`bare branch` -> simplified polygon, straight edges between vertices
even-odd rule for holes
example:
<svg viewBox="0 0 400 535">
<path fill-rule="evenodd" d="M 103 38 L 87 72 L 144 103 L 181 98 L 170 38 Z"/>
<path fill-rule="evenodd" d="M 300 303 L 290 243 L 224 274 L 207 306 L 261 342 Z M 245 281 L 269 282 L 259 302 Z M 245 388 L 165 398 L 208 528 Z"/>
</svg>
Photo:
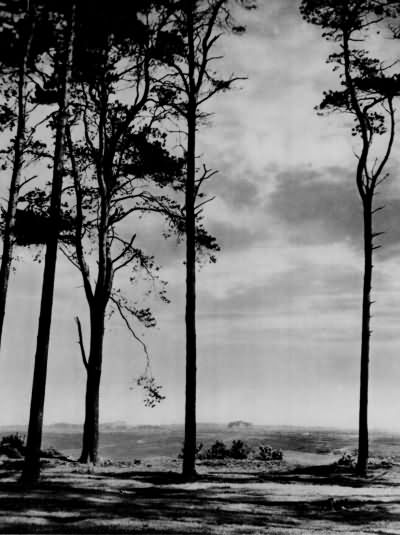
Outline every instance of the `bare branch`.
<svg viewBox="0 0 400 535">
<path fill-rule="evenodd" d="M 208 169 L 207 168 L 205 164 L 203 164 L 203 172 L 202 176 L 198 179 L 196 181 L 195 192 L 194 196 L 196 200 L 199 193 L 201 187 L 204 182 L 210 179 L 218 173 L 218 171 L 216 170 L 212 171 Z"/>
<path fill-rule="evenodd" d="M 385 208 L 384 204 L 383 206 L 381 206 L 373 210 L 372 210 L 371 214 L 373 215 L 378 212 L 384 209 Z"/>
<path fill-rule="evenodd" d="M 195 210 L 197 214 L 200 212 L 202 207 L 207 204 L 215 200 L 215 196 L 211 197 L 198 204 L 199 205 L 195 206 Z"/>
<path fill-rule="evenodd" d="M 76 316 L 75 319 L 77 326 L 79 341 L 78 341 L 80 348 L 83 363 L 86 370 L 87 372 L 88 370 L 88 361 L 86 355 L 83 339 L 82 329 L 80 320 L 78 316 Z"/>
<path fill-rule="evenodd" d="M 117 263 L 121 258 L 123 258 L 132 247 L 132 245 L 136 237 L 136 234 L 133 234 L 130 240 L 125 246 L 121 253 L 115 258 L 112 261 L 113 264 Z"/>
<path fill-rule="evenodd" d="M 208 92 L 204 97 L 199 100 L 197 104 L 199 106 L 210 99 L 217 93 L 221 91 L 221 87 L 217 85 L 214 89 Z M 235 76 L 237 77 L 232 77 L 228 80 L 223 82 L 227 84 L 226 89 L 229 89 L 232 84 L 236 81 L 243 80 L 247 80 L 248 78 L 244 76 Z"/>
<path fill-rule="evenodd" d="M 390 116 L 390 133 L 386 151 L 384 156 L 373 178 L 373 179 L 376 184 L 376 181 L 382 172 L 390 156 L 393 145 L 395 133 L 395 112 L 393 106 L 393 99 L 390 97 L 388 101 Z"/>
<path fill-rule="evenodd" d="M 39 177 L 37 176 L 39 175 L 33 175 L 33 176 L 26 179 L 21 183 L 18 186 L 18 191 L 19 191 L 25 186 L 33 180 L 34 180 Z"/>
</svg>

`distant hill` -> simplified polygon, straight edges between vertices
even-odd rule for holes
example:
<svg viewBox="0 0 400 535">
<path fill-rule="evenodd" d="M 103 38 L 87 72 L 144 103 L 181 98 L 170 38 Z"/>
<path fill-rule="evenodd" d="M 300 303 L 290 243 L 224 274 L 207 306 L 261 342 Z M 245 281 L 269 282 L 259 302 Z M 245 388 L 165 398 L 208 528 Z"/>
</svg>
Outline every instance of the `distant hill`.
<svg viewBox="0 0 400 535">
<path fill-rule="evenodd" d="M 52 424 L 46 425 L 45 424 L 44 429 L 46 432 L 55 433 L 75 433 L 82 432 L 82 424 L 78 424 L 63 422 L 57 422 Z"/>
<path fill-rule="evenodd" d="M 82 433 L 83 424 L 77 424 L 65 422 L 58 422 L 44 426 L 45 431 L 49 433 Z M 114 422 L 104 422 L 99 425 L 100 432 L 121 432 L 128 431 L 132 430 L 132 426 L 129 426 L 126 422 L 120 421 Z"/>
<path fill-rule="evenodd" d="M 184 424 L 162 424 L 158 425 L 144 424 L 133 425 L 123 421 L 112 421 L 100 423 L 100 433 L 143 433 L 184 432 Z M 227 428 L 231 430 L 243 430 L 255 427 L 252 423 L 240 420 L 227 423 L 198 422 L 197 427 L 199 431 L 213 433 L 224 432 Z M 51 434 L 82 434 L 83 428 L 83 423 L 73 423 L 60 421 L 44 425 L 43 432 Z M 27 425 L 12 425 L 0 426 L 0 434 L 18 432 L 23 434 L 27 434 Z"/>
<path fill-rule="evenodd" d="M 242 429 L 252 427 L 253 424 L 252 423 L 240 420 L 236 421 L 230 422 L 228 424 L 228 428 L 231 429 Z"/>
<path fill-rule="evenodd" d="M 177 426 L 161 425 L 150 425 L 146 424 L 138 425 L 131 425 L 123 421 L 116 421 L 114 422 L 106 422 L 100 423 L 99 428 L 100 432 L 104 433 L 147 432 L 153 433 L 156 432 L 162 432 L 167 429 L 173 429 Z M 82 433 L 83 428 L 83 424 L 78 424 L 63 422 L 58 422 L 44 426 L 45 432 L 52 433 Z"/>
</svg>

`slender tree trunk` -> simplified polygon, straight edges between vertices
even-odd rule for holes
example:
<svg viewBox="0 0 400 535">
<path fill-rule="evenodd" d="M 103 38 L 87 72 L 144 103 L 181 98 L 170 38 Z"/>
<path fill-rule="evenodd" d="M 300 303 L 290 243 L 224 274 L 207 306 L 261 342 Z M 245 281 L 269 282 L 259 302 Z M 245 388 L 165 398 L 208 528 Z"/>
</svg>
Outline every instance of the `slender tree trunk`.
<svg viewBox="0 0 400 535">
<path fill-rule="evenodd" d="M 90 462 L 97 465 L 98 459 L 99 429 L 99 398 L 103 351 L 105 316 L 105 309 L 94 304 L 91 310 L 90 319 L 91 327 L 90 348 L 87 371 L 87 379 L 85 405 L 85 418 L 82 445 L 82 450 L 79 462 L 85 463 Z"/>
<path fill-rule="evenodd" d="M 82 448 L 80 462 L 91 462 L 97 465 L 98 457 L 99 429 L 99 398 L 103 351 L 105 316 L 107 305 L 110 297 L 113 280 L 113 271 L 110 253 L 110 243 L 108 234 L 109 228 L 109 219 L 112 177 L 109 173 L 105 155 L 107 148 L 107 131 L 108 93 L 103 79 L 100 92 L 101 111 L 100 109 L 98 128 L 99 143 L 96 166 L 100 200 L 100 208 L 98 234 L 98 273 L 95 292 L 92 299 L 91 292 L 86 291 L 90 310 L 91 333 L 90 338 L 90 348 L 87 372 L 87 382 L 85 408 L 85 417 Z M 105 47 L 106 53 L 104 70 L 106 74 L 109 49 L 109 34 Z M 86 277 L 82 271 L 84 284 Z M 82 251 L 79 255 L 83 259 Z"/>
<path fill-rule="evenodd" d="M 185 433 L 183 459 L 183 475 L 187 478 L 195 477 L 196 473 L 195 465 L 196 445 L 196 392 L 197 372 L 196 317 L 196 273 L 195 212 L 195 151 L 196 129 L 196 113 L 194 103 L 190 103 L 188 114 L 188 139 L 187 162 L 186 197 L 185 201 L 186 211 L 186 313 L 185 317 L 186 327 L 186 375 L 185 420 Z"/>
<path fill-rule="evenodd" d="M 24 52 L 19 70 L 18 81 L 18 114 L 17 127 L 14 145 L 14 158 L 9 193 L 7 211 L 5 217 L 5 225 L 3 241 L 3 247 L 0 271 L 0 345 L 1 345 L 5 313 L 8 287 L 13 252 L 14 240 L 14 233 L 19 187 L 23 162 L 23 156 L 26 133 L 26 101 L 27 97 L 26 92 L 26 76 L 30 54 L 35 24 L 34 17 L 31 13 L 28 15 L 26 41 L 24 47 Z"/>
<path fill-rule="evenodd" d="M 367 469 L 369 450 L 368 423 L 369 354 L 370 350 L 370 315 L 371 301 L 373 246 L 372 213 L 372 194 L 367 193 L 367 195 L 363 202 L 364 216 L 364 272 L 363 291 L 362 314 L 361 349 L 360 386 L 359 417 L 359 434 L 358 457 L 356 470 L 359 475 L 366 475 Z"/>
<path fill-rule="evenodd" d="M 195 230 L 196 226 L 195 203 L 196 198 L 195 191 L 196 167 L 196 117 L 197 119 L 195 68 L 194 26 L 193 12 L 195 5 L 194 0 L 189 0 L 185 7 L 186 13 L 188 44 L 188 77 L 189 85 L 187 115 L 187 150 L 186 161 L 187 165 L 185 194 L 186 226 L 186 308 L 185 315 L 186 337 L 186 380 L 185 403 L 185 429 L 182 472 L 184 477 L 188 479 L 196 477 L 195 457 L 196 453 L 196 401 L 197 379 L 197 353 L 196 330 L 196 241 Z"/>
<path fill-rule="evenodd" d="M 42 438 L 43 416 L 47 371 L 48 352 L 50 335 L 58 244 L 60 217 L 60 212 L 63 172 L 64 139 L 67 117 L 72 69 L 73 47 L 75 28 L 75 15 L 76 5 L 73 1 L 71 8 L 71 13 L 66 41 L 65 69 L 60 95 L 60 100 L 55 145 L 53 175 L 50 211 L 51 222 L 49 237 L 46 246 L 46 250 L 38 330 L 30 413 L 25 461 L 22 477 L 22 482 L 28 485 L 34 484 L 38 481 L 40 474 L 40 451 Z"/>
</svg>

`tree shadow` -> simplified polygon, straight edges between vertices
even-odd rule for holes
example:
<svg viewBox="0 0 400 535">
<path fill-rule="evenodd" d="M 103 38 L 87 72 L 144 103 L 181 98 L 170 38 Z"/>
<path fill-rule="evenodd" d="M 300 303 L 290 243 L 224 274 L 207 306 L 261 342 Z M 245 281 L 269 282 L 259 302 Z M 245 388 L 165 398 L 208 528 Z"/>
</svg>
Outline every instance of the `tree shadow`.
<svg viewBox="0 0 400 535">
<path fill-rule="evenodd" d="M 287 484 L 298 483 L 306 483 L 320 485 L 338 485 L 338 486 L 359 488 L 368 487 L 372 485 L 378 486 L 399 487 L 400 483 L 386 479 L 385 476 L 391 470 L 386 468 L 382 469 L 378 467 L 370 469 L 369 473 L 367 477 L 362 477 L 356 474 L 354 470 L 348 467 L 342 467 L 334 464 L 328 465 L 319 465 L 300 467 L 280 472 L 259 474 L 258 479 L 262 481 L 268 481 Z"/>
<path fill-rule="evenodd" d="M 250 527 L 269 526 L 288 528 L 313 522 L 326 521 L 359 525 L 375 522 L 400 522 L 400 501 L 391 501 L 389 505 L 377 500 L 346 499 L 301 499 L 297 496 L 279 496 L 230 485 L 231 482 L 240 483 L 259 481 L 279 481 L 276 474 L 244 477 L 242 472 L 239 479 L 232 473 L 228 479 L 225 474 L 199 475 L 198 483 L 213 483 L 209 486 L 181 485 L 185 481 L 179 472 L 152 472 L 128 470 L 124 472 L 96 472 L 94 479 L 82 474 L 63 474 L 57 482 L 45 476 L 37 489 L 25 490 L 15 481 L 0 480 L 0 533 L 94 533 L 103 532 L 112 533 L 139 532 L 145 534 L 155 533 L 198 534 L 206 535 L 213 526 L 227 526 L 228 530 L 236 533 L 236 527 L 245 525 Z M 317 485 L 319 476 L 327 479 L 331 476 L 320 467 L 305 470 L 296 469 L 281 475 L 286 483 L 304 481 L 295 479 L 308 474 Z M 133 522 L 140 522 L 142 527 L 131 527 Z M 32 519 L 40 520 L 39 524 L 32 523 Z M 111 484 L 113 479 L 118 480 L 117 484 Z"/>
<path fill-rule="evenodd" d="M 352 498 L 344 498 L 338 499 L 328 498 L 328 499 L 303 502 L 295 504 L 294 509 L 297 517 L 312 520 L 329 520 L 335 522 L 341 522 L 357 526 L 374 522 L 400 522 L 400 513 L 398 512 L 400 501 L 391 501 L 389 504 L 370 499 L 363 500 Z M 390 506 L 395 506 L 395 511 L 390 511 Z"/>
</svg>

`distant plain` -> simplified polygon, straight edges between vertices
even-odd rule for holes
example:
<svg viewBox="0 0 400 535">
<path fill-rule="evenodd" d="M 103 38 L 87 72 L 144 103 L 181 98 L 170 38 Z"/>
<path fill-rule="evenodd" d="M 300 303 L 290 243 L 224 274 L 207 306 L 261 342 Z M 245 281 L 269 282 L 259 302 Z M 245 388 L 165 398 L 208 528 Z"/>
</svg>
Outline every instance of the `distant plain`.
<svg viewBox="0 0 400 535">
<path fill-rule="evenodd" d="M 275 449 L 281 449 L 285 452 L 299 452 L 311 454 L 329 454 L 338 457 L 345 451 L 350 452 L 357 448 L 357 431 L 324 428 L 278 427 L 255 425 L 231 428 L 226 424 L 198 424 L 197 442 L 207 448 L 217 440 L 227 443 L 240 439 L 247 443 L 250 447 L 255 448 L 259 445 L 268 445 Z M 100 444 L 100 453 L 101 457 L 118 461 L 139 459 L 153 457 L 177 457 L 181 451 L 183 440 L 183 426 L 178 425 L 144 426 L 129 426 L 118 422 L 118 424 L 105 424 L 101 425 Z M 54 447 L 67 455 L 78 456 L 81 444 L 81 426 L 73 424 L 54 424 L 45 428 L 43 443 L 44 447 Z M 400 434 L 374 430 L 371 434 L 370 452 L 373 457 L 389 457 L 400 460 Z M 16 432 L 24 435 L 24 427 L 0 428 L 0 436 Z"/>
</svg>

